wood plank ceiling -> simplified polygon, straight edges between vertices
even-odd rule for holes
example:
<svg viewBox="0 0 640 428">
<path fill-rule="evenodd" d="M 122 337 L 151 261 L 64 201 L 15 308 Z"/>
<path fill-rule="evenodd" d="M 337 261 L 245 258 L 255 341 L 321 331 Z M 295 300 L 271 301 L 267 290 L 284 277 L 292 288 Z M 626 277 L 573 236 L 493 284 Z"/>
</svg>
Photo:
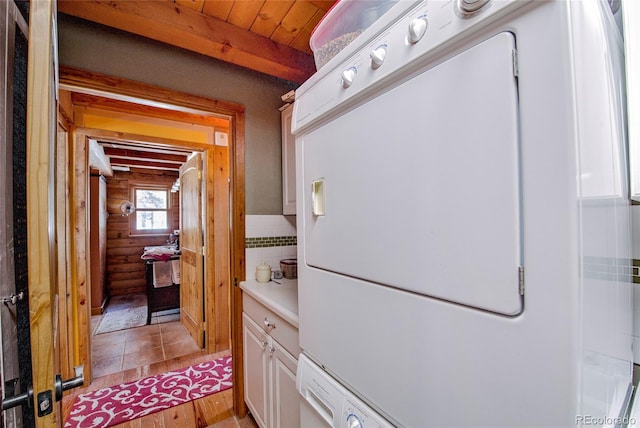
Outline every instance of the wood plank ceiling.
<svg viewBox="0 0 640 428">
<path fill-rule="evenodd" d="M 296 83 L 302 83 L 316 71 L 309 40 L 312 31 L 336 0 L 103 0 L 58 0 L 58 11 L 63 13 L 146 37 Z"/>
</svg>

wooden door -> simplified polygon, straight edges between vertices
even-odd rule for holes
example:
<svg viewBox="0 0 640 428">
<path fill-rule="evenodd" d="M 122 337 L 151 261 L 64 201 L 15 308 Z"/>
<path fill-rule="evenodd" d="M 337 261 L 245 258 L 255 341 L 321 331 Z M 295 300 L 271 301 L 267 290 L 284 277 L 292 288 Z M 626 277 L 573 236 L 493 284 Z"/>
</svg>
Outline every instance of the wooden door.
<svg viewBox="0 0 640 428">
<path fill-rule="evenodd" d="M 55 229 L 55 139 L 57 134 L 55 73 L 57 68 L 55 47 L 55 0 L 43 0 L 30 2 L 30 14 L 27 87 L 27 205 L 28 279 L 33 386 L 36 427 L 61 426 L 61 413 L 59 404 L 56 400 L 55 385 L 55 376 L 58 371 L 59 348 L 57 342 L 57 295 Z"/>
<path fill-rule="evenodd" d="M 204 307 L 203 266 L 203 232 L 202 209 L 202 155 L 198 153 L 191 157 L 180 169 L 180 202 L 181 215 L 180 219 L 181 281 L 180 289 L 181 309 L 181 321 L 200 348 L 204 346 Z"/>
</svg>

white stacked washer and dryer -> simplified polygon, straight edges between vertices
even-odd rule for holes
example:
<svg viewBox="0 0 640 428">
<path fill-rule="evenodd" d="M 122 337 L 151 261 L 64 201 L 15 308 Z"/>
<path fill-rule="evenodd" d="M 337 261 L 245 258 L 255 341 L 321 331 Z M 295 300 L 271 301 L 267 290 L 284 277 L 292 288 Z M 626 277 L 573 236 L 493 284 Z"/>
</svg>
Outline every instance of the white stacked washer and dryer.
<svg viewBox="0 0 640 428">
<path fill-rule="evenodd" d="M 297 90 L 293 121 L 297 161 L 298 275 L 300 354 L 297 386 L 302 395 L 301 425 L 441 427 L 481 426 L 486 427 L 608 425 L 624 421 L 632 389 L 630 248 L 628 183 L 624 117 L 622 41 L 608 2 L 593 0 L 429 0 L 397 3 Z"/>
</svg>

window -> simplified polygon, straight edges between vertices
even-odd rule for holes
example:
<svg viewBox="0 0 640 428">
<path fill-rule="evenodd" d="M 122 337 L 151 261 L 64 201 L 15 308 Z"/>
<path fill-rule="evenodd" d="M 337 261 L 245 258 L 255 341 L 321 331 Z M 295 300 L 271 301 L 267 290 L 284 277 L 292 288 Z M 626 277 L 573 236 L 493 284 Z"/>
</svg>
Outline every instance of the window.
<svg viewBox="0 0 640 428">
<path fill-rule="evenodd" d="M 169 229 L 171 221 L 170 216 L 170 198 L 169 189 L 149 186 L 137 186 L 133 188 L 133 196 L 135 208 L 131 224 L 133 233 L 166 233 Z"/>
</svg>

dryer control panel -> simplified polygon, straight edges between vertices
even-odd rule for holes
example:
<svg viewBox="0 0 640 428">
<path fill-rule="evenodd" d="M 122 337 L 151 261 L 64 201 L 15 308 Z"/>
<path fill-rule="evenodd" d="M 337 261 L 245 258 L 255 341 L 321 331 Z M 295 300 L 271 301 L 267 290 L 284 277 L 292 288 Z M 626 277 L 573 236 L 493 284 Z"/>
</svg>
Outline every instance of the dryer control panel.
<svg viewBox="0 0 640 428">
<path fill-rule="evenodd" d="M 346 108 L 385 87 L 407 79 L 421 64 L 438 56 L 451 44 L 466 37 L 477 28 L 527 5 L 531 1 L 497 0 L 458 0 L 445 2 L 422 1 L 407 8 L 407 2 L 400 2 L 371 26 L 297 90 L 292 127 L 293 135 L 325 118 L 329 118 L 342 113 L 342 107 Z M 366 41 L 357 43 L 362 38 Z"/>
</svg>

